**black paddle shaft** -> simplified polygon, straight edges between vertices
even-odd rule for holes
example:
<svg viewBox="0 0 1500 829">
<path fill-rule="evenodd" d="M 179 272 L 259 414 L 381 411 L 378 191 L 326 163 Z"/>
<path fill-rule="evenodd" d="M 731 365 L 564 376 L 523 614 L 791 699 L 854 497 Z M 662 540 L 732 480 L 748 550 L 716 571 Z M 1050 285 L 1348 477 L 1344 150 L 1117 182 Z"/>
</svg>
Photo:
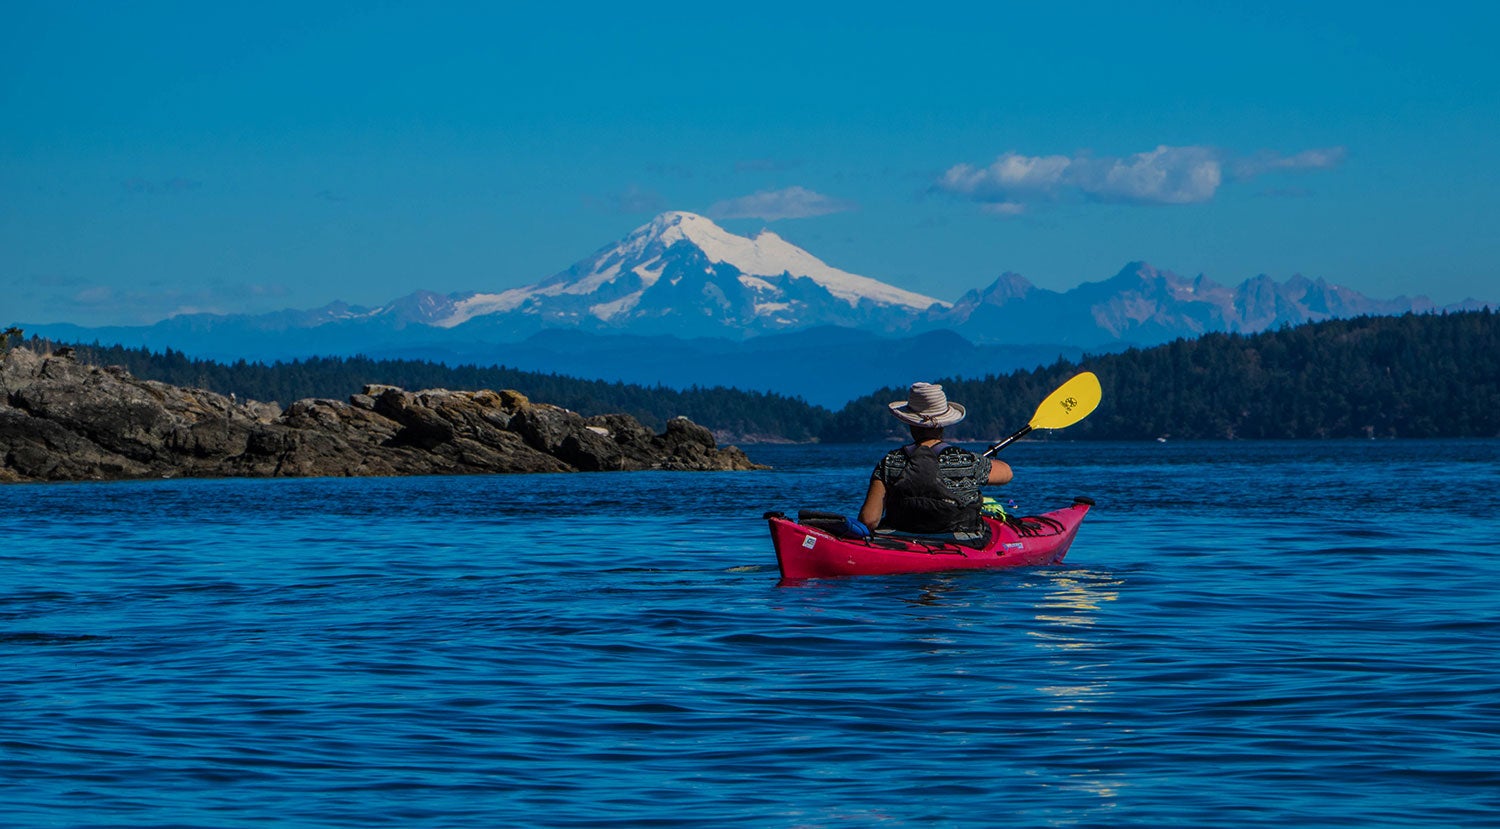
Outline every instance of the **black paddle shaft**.
<svg viewBox="0 0 1500 829">
<path fill-rule="evenodd" d="M 1029 424 L 1017 432 L 998 442 L 985 451 L 981 457 L 989 457 L 994 455 L 1007 446 L 1028 434 L 1034 428 Z"/>
</svg>

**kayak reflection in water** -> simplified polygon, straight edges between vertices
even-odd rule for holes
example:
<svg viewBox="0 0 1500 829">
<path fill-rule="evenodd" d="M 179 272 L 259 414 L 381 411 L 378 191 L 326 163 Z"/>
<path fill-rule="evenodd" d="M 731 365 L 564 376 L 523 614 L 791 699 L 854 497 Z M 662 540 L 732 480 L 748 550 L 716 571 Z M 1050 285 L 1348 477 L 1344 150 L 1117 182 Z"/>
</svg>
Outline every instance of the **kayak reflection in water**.
<svg viewBox="0 0 1500 829">
<path fill-rule="evenodd" d="M 858 519 L 868 528 L 888 532 L 944 536 L 960 542 L 982 543 L 987 533 L 981 517 L 982 485 L 1007 483 L 1014 477 L 1009 465 L 943 442 L 944 428 L 960 422 L 967 413 L 961 405 L 949 402 L 941 385 L 918 382 L 911 385 L 908 400 L 889 403 L 892 414 L 909 426 L 913 442 L 888 453 L 876 466 Z"/>
</svg>

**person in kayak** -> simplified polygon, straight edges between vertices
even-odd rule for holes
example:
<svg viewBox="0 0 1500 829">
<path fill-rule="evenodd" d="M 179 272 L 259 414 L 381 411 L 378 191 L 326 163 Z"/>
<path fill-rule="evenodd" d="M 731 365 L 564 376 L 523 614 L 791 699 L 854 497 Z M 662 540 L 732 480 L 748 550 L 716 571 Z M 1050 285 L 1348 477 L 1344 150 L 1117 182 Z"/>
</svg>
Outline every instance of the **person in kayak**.
<svg viewBox="0 0 1500 829">
<path fill-rule="evenodd" d="M 875 467 L 858 520 L 870 529 L 949 537 L 959 541 L 982 541 L 986 528 L 980 516 L 982 503 L 981 485 L 1007 483 L 1014 477 L 1011 468 L 1004 462 L 983 457 L 943 441 L 944 428 L 959 422 L 967 415 L 963 406 L 949 402 L 941 385 L 920 382 L 912 384 L 907 400 L 889 403 L 890 412 L 909 427 L 913 442 L 888 453 Z"/>
</svg>

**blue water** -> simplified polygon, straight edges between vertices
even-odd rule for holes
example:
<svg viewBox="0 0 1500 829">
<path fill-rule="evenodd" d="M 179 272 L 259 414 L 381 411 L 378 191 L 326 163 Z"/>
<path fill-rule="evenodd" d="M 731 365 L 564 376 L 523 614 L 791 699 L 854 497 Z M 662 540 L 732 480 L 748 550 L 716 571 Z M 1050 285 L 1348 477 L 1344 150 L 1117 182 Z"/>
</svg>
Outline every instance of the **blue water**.
<svg viewBox="0 0 1500 829">
<path fill-rule="evenodd" d="M 1063 567 L 780 583 L 761 512 L 808 507 L 854 511 L 880 447 L 751 447 L 773 473 L 665 473 L 344 480 L 169 481 L 0 487 L 0 824 L 23 826 L 1159 826 L 1500 826 L 1500 441 L 1161 444 L 1024 443 L 1006 451 L 1019 476 L 1002 494 L 1034 512 L 1089 494 L 1098 501 Z"/>
</svg>

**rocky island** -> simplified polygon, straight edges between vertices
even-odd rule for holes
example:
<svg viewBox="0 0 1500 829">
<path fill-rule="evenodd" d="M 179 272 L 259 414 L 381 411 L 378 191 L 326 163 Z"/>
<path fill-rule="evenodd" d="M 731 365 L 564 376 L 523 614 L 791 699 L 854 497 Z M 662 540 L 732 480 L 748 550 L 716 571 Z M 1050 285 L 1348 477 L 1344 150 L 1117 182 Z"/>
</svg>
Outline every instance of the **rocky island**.
<svg viewBox="0 0 1500 829">
<path fill-rule="evenodd" d="M 682 417 L 671 420 L 660 435 L 623 413 L 585 417 L 560 407 L 533 402 L 516 391 L 410 390 L 371 384 L 347 400 L 301 399 L 286 407 L 135 378 L 122 368 L 92 366 L 77 362 L 67 348 L 49 354 L 18 346 L 0 355 L 0 482 L 103 480 L 172 477 L 299 477 L 665 470 L 747 470 L 761 468 L 736 447 L 719 448 L 711 431 Z"/>
</svg>

